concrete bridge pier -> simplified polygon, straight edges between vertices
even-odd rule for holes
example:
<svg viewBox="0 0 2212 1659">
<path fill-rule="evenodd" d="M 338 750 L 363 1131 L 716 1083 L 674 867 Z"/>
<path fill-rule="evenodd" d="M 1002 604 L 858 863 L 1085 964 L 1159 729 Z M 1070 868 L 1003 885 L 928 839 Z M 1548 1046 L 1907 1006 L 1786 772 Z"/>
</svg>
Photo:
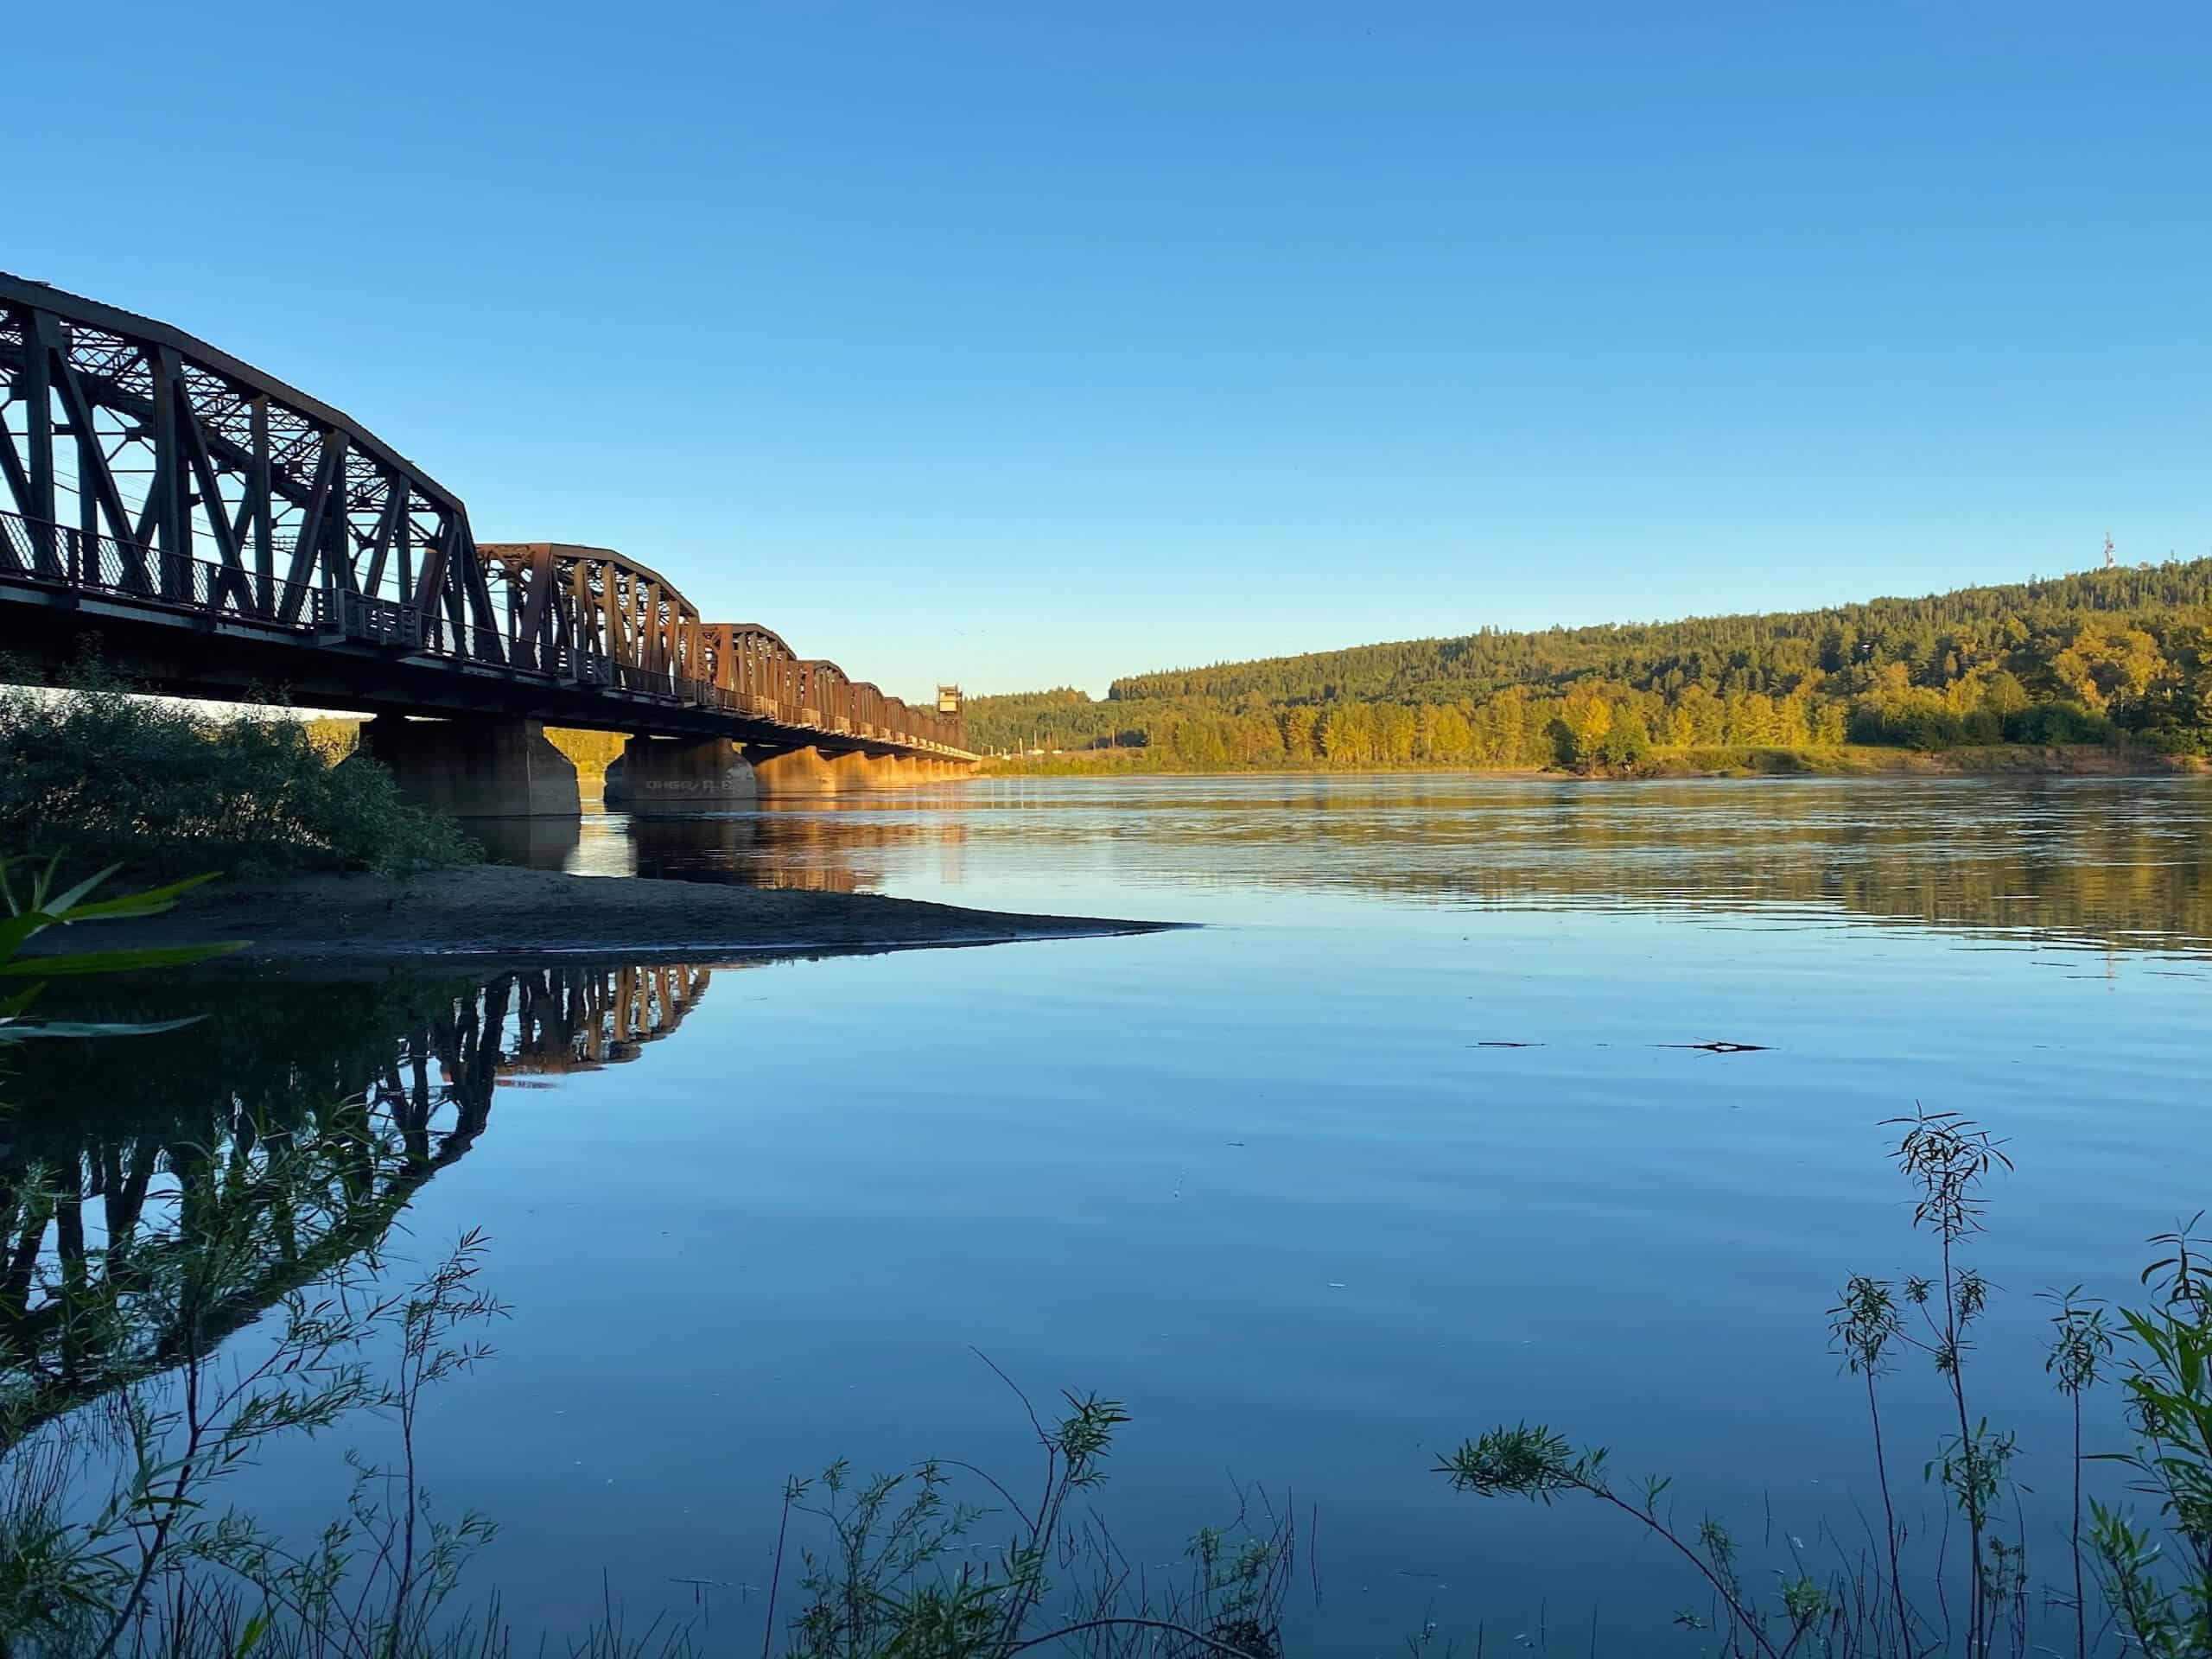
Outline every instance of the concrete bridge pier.
<svg viewBox="0 0 2212 1659">
<path fill-rule="evenodd" d="M 906 782 L 895 757 L 854 752 L 836 756 L 830 764 L 832 774 L 839 789 L 879 789 L 894 787 Z"/>
<path fill-rule="evenodd" d="M 633 810 L 710 809 L 751 805 L 763 791 L 742 747 L 728 739 L 686 739 L 631 736 L 622 753 L 608 765 L 605 779 L 606 800 Z"/>
<path fill-rule="evenodd" d="M 540 721 L 504 717 L 466 717 L 421 721 L 383 714 L 361 728 L 361 750 L 391 770 L 404 796 L 413 803 L 456 817 L 575 817 L 581 810 L 575 766 L 543 735 Z"/>
<path fill-rule="evenodd" d="M 898 762 L 907 782 L 918 783 L 946 781 L 971 775 L 972 766 L 932 756 L 909 756 L 901 758 Z"/>
<path fill-rule="evenodd" d="M 830 760 L 815 748 L 808 747 L 781 750 L 754 747 L 747 751 L 759 792 L 763 796 L 802 796 L 830 794 L 837 791 L 837 776 Z"/>
<path fill-rule="evenodd" d="M 970 775 L 971 766 L 933 757 L 908 754 L 847 753 L 829 756 L 810 747 L 784 750 L 756 748 L 748 751 L 753 775 L 762 796 L 823 796 L 855 791 L 898 788 Z"/>
</svg>

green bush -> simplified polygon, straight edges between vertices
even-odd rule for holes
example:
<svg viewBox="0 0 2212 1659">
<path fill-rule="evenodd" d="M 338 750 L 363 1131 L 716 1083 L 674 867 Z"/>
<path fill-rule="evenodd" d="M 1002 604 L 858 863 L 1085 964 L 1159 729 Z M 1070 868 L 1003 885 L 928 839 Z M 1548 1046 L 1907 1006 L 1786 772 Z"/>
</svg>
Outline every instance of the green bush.
<svg viewBox="0 0 2212 1659">
<path fill-rule="evenodd" d="M 1926 751 L 1934 751 L 1961 746 L 1967 741 L 1962 719 L 1950 711 L 1932 708 L 1916 708 L 1905 714 L 1900 721 L 1896 722 L 1899 739 L 1908 747 Z"/>
<path fill-rule="evenodd" d="M 2176 755 L 2195 755 L 2212 753 L 2212 734 L 2201 728 L 2162 722 L 2145 728 L 2138 735 L 2140 741 L 2159 753 Z"/>
<path fill-rule="evenodd" d="M 2039 704 L 2011 715 L 2005 721 L 2005 735 L 2011 741 L 2042 745 L 2054 745 L 2113 742 L 2118 734 L 2111 721 L 2076 702 L 2062 701 Z"/>
<path fill-rule="evenodd" d="M 134 696 L 115 681 L 87 671 L 58 692 L 0 686 L 0 843 L 18 853 L 64 851 L 73 858 L 118 859 L 158 869 L 227 868 L 364 869 L 393 872 L 474 861 L 481 855 L 451 821 L 406 803 L 387 770 L 365 756 L 351 756 L 334 766 L 302 721 L 238 710 L 213 713 L 187 704 Z"/>
</svg>

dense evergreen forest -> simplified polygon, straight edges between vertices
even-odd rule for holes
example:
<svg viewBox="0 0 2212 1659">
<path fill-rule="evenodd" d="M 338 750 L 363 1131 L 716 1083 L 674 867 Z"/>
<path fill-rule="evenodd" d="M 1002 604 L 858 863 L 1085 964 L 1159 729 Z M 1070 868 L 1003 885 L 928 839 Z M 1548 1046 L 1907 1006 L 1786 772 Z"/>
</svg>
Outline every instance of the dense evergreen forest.
<svg viewBox="0 0 2212 1659">
<path fill-rule="evenodd" d="M 1719 748 L 1820 750 L 1854 743 L 1939 749 L 1990 744 L 2135 743 L 2176 754 L 2212 753 L 2212 559 L 2126 568 L 1815 611 L 1527 632 L 1497 631 L 1141 675 L 1116 681 L 1102 702 L 1073 689 L 972 699 L 966 710 L 971 746 L 984 751 L 1137 749 L 1147 770 L 1424 765 L 1632 770 L 1658 753 Z"/>
</svg>

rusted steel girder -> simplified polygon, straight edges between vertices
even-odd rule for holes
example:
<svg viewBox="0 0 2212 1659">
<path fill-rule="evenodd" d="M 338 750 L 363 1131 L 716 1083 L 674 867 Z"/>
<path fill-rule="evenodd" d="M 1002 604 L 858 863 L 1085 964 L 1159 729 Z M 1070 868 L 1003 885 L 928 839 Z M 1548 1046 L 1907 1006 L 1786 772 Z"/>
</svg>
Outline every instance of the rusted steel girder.
<svg viewBox="0 0 2212 1659">
<path fill-rule="evenodd" d="M 817 740 L 965 756 L 960 718 L 906 705 L 824 660 L 801 658 L 779 634 L 757 624 L 709 624 L 667 578 L 615 550 L 556 543 L 478 544 L 463 501 L 343 413 L 168 325 L 0 272 L 0 599 L 29 598 L 54 611 L 93 600 L 118 625 L 198 620 L 264 647 L 388 654 L 395 702 L 430 713 L 511 708 L 538 683 L 572 711 L 595 690 L 608 694 L 601 724 L 612 729 L 654 729 L 639 698 L 681 706 L 690 730 L 702 715 L 777 728 L 796 746 Z M 194 685 L 188 668 L 165 677 L 162 689 L 239 696 L 235 675 Z M 455 671 L 451 687 L 425 690 L 420 670 L 442 664 Z M 365 671 L 357 659 L 333 677 L 359 688 Z M 486 673 L 525 683 L 493 696 Z"/>
</svg>

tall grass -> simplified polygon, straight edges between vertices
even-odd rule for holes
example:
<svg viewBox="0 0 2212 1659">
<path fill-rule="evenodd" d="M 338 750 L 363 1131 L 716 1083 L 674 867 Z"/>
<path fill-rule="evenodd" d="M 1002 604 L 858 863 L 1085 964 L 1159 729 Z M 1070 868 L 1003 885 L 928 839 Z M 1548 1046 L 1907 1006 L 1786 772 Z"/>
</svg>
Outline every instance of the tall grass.
<svg viewBox="0 0 2212 1659">
<path fill-rule="evenodd" d="M 512 1640 L 498 1600 L 461 1593 L 493 1522 L 433 1510 L 423 1496 L 417 1428 L 438 1385 L 491 1359 L 486 1334 L 507 1313 L 481 1284 L 486 1243 L 472 1233 L 416 1283 L 395 1290 L 349 1238 L 349 1195 L 424 1156 L 420 1141 L 366 1105 L 316 1128 L 241 1134 L 238 1146 L 176 1159 L 169 1223 L 116 1241 L 97 1270 L 55 1268 L 0 1401 L 0 1650 L 130 1659 L 237 1659 L 249 1652 L 386 1659 L 505 1656 Z M 1661 1541 L 1703 1600 L 1635 1648 L 1766 1659 L 1904 1659 L 2109 1654 L 2197 1659 L 2212 1653 L 2212 1264 L 2192 1223 L 2158 1237 L 2142 1306 L 2113 1310 L 2075 1287 L 2050 1294 L 2046 1373 L 2071 1416 L 2065 1556 L 2039 1580 L 2030 1575 L 2012 1434 L 1979 1412 L 1974 1340 L 1997 1299 L 1974 1259 L 1988 1178 L 2010 1166 L 2003 1143 L 1955 1113 L 1918 1113 L 1891 1126 L 1927 1260 L 1899 1275 L 1851 1274 L 1827 1316 L 1830 1344 L 1865 1411 L 1879 1510 L 1858 1554 L 1815 1570 L 1794 1546 L 1767 1571 L 1720 1517 L 1679 1516 L 1669 1480 L 1618 1478 L 1606 1452 L 1529 1421 L 1490 1427 L 1438 1464 L 1457 1489 L 1480 1496 L 1591 1503 Z M 757 1647 L 766 1659 L 1004 1659 L 1036 1650 L 1120 1659 L 1280 1658 L 1289 1644 L 1300 1540 L 1293 1504 L 1249 1492 L 1226 1526 L 1198 1529 L 1172 1572 L 1130 1558 L 1100 1509 L 1126 1412 L 1115 1400 L 1072 1392 L 1045 1412 L 1007 1382 L 1034 1440 L 1036 1466 L 1020 1481 L 951 1460 L 865 1476 L 842 1460 L 785 1485 L 759 1622 L 733 1639 L 726 1623 L 626 1624 L 615 1605 L 566 1644 L 596 1659 L 664 1659 Z M 283 1438 L 372 1433 L 335 1516 L 312 1540 L 285 1538 L 221 1499 L 234 1478 Z M 1954 1521 L 1940 1539 L 1913 1538 L 1901 1521 L 1888 1381 L 1906 1365 L 1925 1366 L 1939 1382 L 1943 1422 L 1918 1466 Z M 60 1171 L 0 1193 L 5 1232 L 78 1190 Z M 276 1274 L 289 1288 L 260 1326 L 245 1326 L 237 1287 Z M 2117 1407 L 2118 1444 L 2100 1448 L 2097 1407 Z M 1456 1650 L 1433 1627 L 1409 1643 L 1414 1652 Z"/>
<path fill-rule="evenodd" d="M 2068 1554 L 2060 1575 L 2039 1584 L 2031 1579 L 2017 1477 L 2018 1439 L 1974 1408 L 1970 1357 L 1995 1289 L 1967 1256 L 1983 1225 L 1986 1180 L 2012 1165 L 2001 1142 L 1958 1113 L 1919 1111 L 1900 1121 L 1892 1157 L 1914 1192 L 1913 1226 L 1933 1247 L 1928 1270 L 1892 1278 L 1853 1274 L 1828 1313 L 1831 1349 L 1864 1389 L 1882 1532 L 1857 1559 L 1816 1575 L 1792 1552 L 1774 1567 L 1771 1589 L 1755 1589 L 1731 1529 L 1711 1515 L 1689 1526 L 1663 1501 L 1673 1484 L 1664 1476 L 1618 1483 L 1603 1446 L 1578 1446 L 1546 1426 L 1527 1422 L 1492 1427 L 1438 1463 L 1457 1490 L 1484 1497 L 1589 1500 L 1626 1517 L 1675 1554 L 1711 1596 L 1713 1618 L 1677 1620 L 1714 1634 L 1720 1654 L 1774 1659 L 1928 1659 L 1929 1656 L 2145 1654 L 2155 1659 L 2202 1659 L 2212 1653 L 2212 1272 L 2195 1221 L 2152 1241 L 2165 1252 L 2142 1273 L 2150 1302 L 2112 1318 L 2078 1287 L 2052 1292 L 2045 1370 L 2069 1408 Z M 1941 1494 L 1964 1535 L 1955 1565 L 1944 1541 L 1915 1546 L 1897 1514 L 1880 1382 L 1909 1358 L 1936 1373 L 1948 1421 L 1922 1463 L 1922 1479 Z M 2097 1452 L 2084 1447 L 2084 1401 L 2117 1376 L 2122 1446 Z M 2151 1501 L 2152 1516 L 2086 1494 L 2085 1473 L 2100 1461 L 2126 1470 L 2132 1493 Z"/>
<path fill-rule="evenodd" d="M 0 1293 L 0 1330 L 10 1363 L 0 1374 L 0 1653 L 207 1659 L 249 1652 L 368 1659 L 505 1654 L 512 1640 L 496 1599 L 464 1602 L 458 1592 L 496 1526 L 483 1514 L 434 1510 L 425 1495 L 418 1428 L 435 1389 L 493 1357 L 487 1337 L 508 1311 L 482 1284 L 486 1242 L 471 1232 L 417 1281 L 394 1287 L 359 1236 L 363 1195 L 397 1190 L 425 1154 L 419 1134 L 372 1101 L 300 1128 L 241 1129 L 229 1146 L 173 1152 L 162 1217 L 34 1265 L 32 1282 Z M 1093 1506 L 1126 1414 L 1114 1401 L 1071 1394 L 1049 1415 L 1012 1390 L 1036 1438 L 1034 1480 L 1016 1483 L 953 1462 L 862 1478 L 842 1461 L 786 1485 L 772 1590 L 755 1634 L 763 1652 L 816 1659 L 887 1659 L 893 1655 L 995 1659 L 1043 1647 L 1100 1656 L 1274 1656 L 1297 1556 L 1291 1513 L 1255 1495 L 1227 1526 L 1202 1531 L 1174 1573 L 1132 1560 Z M 345 1434 L 353 1479 L 326 1526 L 306 1541 L 283 1535 L 225 1497 L 238 1478 L 282 1440 Z M 39 1237 L 49 1216 L 83 1198 L 79 1170 L 35 1168 L 0 1193 L 0 1236 Z M 626 1629 L 611 1599 L 606 1616 L 569 1644 L 608 1658 L 705 1651 L 704 1624 Z"/>
</svg>

